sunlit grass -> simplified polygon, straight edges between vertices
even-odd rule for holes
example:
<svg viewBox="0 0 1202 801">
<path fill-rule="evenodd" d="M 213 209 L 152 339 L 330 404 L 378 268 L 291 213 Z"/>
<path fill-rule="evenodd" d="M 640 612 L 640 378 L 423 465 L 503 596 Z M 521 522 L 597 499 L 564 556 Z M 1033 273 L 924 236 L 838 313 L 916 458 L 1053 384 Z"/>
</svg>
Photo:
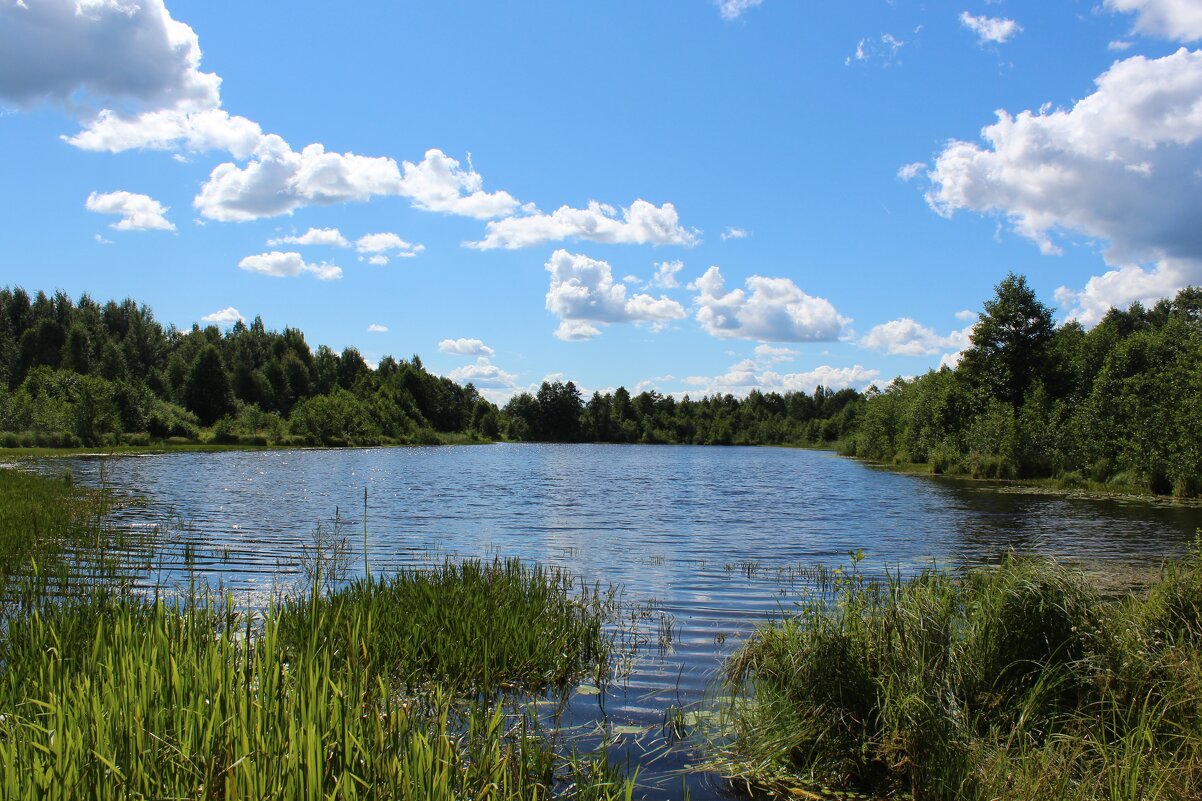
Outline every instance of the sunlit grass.
<svg viewBox="0 0 1202 801">
<path fill-rule="evenodd" d="M 928 571 L 909 579 L 869 580 L 856 571 L 836 575 L 824 593 L 794 614 L 759 630 L 727 665 L 728 689 L 732 694 L 716 762 L 728 775 L 773 790 L 807 792 L 826 787 L 923 799 L 1171 799 L 1199 797 L 1202 786 L 1202 566 L 1197 555 L 1171 565 L 1145 595 L 1104 601 L 1078 573 L 1048 561 L 1010 558 L 997 567 L 958 574 Z"/>
</svg>

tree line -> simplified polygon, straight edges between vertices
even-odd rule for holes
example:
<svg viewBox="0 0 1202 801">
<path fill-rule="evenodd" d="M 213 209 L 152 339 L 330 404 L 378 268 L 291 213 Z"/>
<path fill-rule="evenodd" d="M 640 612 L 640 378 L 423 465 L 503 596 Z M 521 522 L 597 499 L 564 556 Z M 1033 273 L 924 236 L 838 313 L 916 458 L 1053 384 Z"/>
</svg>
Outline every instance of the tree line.
<svg viewBox="0 0 1202 801">
<path fill-rule="evenodd" d="M 351 346 L 338 353 L 323 345 L 312 351 L 300 330 L 268 331 L 258 317 L 249 325 L 239 322 L 223 334 L 215 325 L 183 331 L 158 323 L 150 309 L 131 300 L 98 303 L 85 294 L 76 302 L 64 293 L 30 295 L 22 289 L 0 289 L 0 428 L 5 446 L 57 446 L 135 443 L 175 438 L 213 441 L 297 444 L 367 444 L 440 441 L 441 434 L 470 434 L 494 438 L 498 433 L 498 410 L 473 388 L 427 372 L 417 356 L 407 361 L 386 357 L 372 370 L 358 350 Z"/>
<path fill-rule="evenodd" d="M 386 357 L 373 369 L 356 348 L 312 350 L 300 330 L 267 331 L 259 317 L 223 332 L 213 325 L 184 331 L 158 323 L 148 307 L 129 300 L 101 304 L 89 298 L 0 288 L 0 443 L 6 446 L 138 443 L 175 438 L 223 442 L 344 445 L 439 442 L 458 437 L 520 441 L 764 445 L 838 445 L 846 453 L 884 462 L 928 465 L 933 472 L 989 478 L 1058 478 L 1068 483 L 1103 482 L 1190 497 L 1202 492 L 1202 289 L 1190 287 L 1150 308 L 1113 309 L 1089 331 L 1074 321 L 1058 326 L 1022 276 L 1010 274 L 986 303 L 958 364 L 860 392 L 819 387 L 813 393 L 752 391 L 743 399 L 727 394 L 690 399 L 648 391 L 633 395 L 624 388 L 585 397 L 574 382 L 543 382 L 537 392 L 519 392 L 500 409 L 475 390 L 426 371 L 418 355 L 404 361 Z"/>
<path fill-rule="evenodd" d="M 941 369 L 910 380 L 897 379 L 883 390 L 868 390 L 855 434 L 844 444 L 846 452 L 879 461 L 928 464 L 934 472 L 1003 478 L 1058 478 L 1070 485 L 1103 482 L 1181 496 L 1196 496 L 1202 488 L 1202 288 L 1188 287 L 1148 308 L 1137 302 L 1125 310 L 1113 309 L 1088 332 L 1076 321 L 1055 327 L 1050 309 L 1039 301 L 1023 277 L 1011 274 L 995 287 L 995 295 L 985 306 L 956 369 Z"/>
</svg>

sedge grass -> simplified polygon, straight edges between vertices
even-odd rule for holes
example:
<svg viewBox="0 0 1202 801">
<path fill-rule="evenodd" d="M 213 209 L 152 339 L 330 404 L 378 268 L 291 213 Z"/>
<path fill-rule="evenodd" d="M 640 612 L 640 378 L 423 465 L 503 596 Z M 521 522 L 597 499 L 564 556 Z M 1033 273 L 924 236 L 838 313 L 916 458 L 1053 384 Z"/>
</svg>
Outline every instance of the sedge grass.
<svg viewBox="0 0 1202 801">
<path fill-rule="evenodd" d="M 550 688 L 564 689 L 586 674 L 600 687 L 609 676 L 612 638 L 603 625 L 615 610 L 614 592 L 580 585 L 565 571 L 496 558 L 491 562 L 449 560 L 436 568 L 403 570 L 390 577 L 355 580 L 336 589 L 284 601 L 279 610 L 282 648 L 298 652 L 312 636 L 338 654 L 359 647 L 372 668 L 413 689 L 430 682 L 467 694 L 514 690 L 537 692 Z"/>
<path fill-rule="evenodd" d="M 836 574 L 827 594 L 805 603 L 799 612 L 760 629 L 726 665 L 727 690 L 732 695 L 714 765 L 746 783 L 797 795 L 829 786 L 879 796 L 919 799 L 1062 799 L 1132 801 L 1202 797 L 1202 559 L 1196 554 L 1168 566 L 1160 580 L 1139 596 L 1104 601 L 1077 573 L 1051 562 L 1011 557 L 998 566 L 953 574 L 930 570 L 907 580 L 895 575 L 878 582 L 855 571 Z"/>
<path fill-rule="evenodd" d="M 635 787 L 599 753 L 577 754 L 541 723 L 530 694 L 570 685 L 580 675 L 607 676 L 608 641 L 601 631 L 609 595 L 576 587 L 566 574 L 509 562 L 467 563 L 327 588 L 318 565 L 309 596 L 276 600 L 261 611 L 235 607 L 232 599 L 191 583 L 183 596 L 145 596 L 100 574 L 64 585 L 40 573 L 14 572 L 0 622 L 0 799 L 372 799 L 536 801 L 556 797 L 605 801 L 630 798 Z M 46 562 L 72 544 L 103 548 L 108 534 L 94 498 L 55 479 L 15 474 L 6 477 L 22 504 L 0 506 L 10 565 L 33 553 Z"/>
</svg>

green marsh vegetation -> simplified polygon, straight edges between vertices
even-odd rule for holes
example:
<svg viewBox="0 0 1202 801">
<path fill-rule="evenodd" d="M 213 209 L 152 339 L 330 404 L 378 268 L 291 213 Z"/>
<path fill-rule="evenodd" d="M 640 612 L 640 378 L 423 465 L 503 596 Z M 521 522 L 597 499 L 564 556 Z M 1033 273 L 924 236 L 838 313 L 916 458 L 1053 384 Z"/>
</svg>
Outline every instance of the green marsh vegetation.
<svg viewBox="0 0 1202 801">
<path fill-rule="evenodd" d="M 609 765 L 603 752 L 577 754 L 540 720 L 535 702 L 569 692 L 582 677 L 605 682 L 610 648 L 602 627 L 610 598 L 559 573 L 512 562 L 468 562 L 333 585 L 322 575 L 340 557 L 329 551 L 311 553 L 312 583 L 306 595 L 277 598 L 261 610 L 240 609 L 228 595 L 194 584 L 177 595 L 139 593 L 96 572 L 70 586 L 70 592 L 50 592 L 38 574 L 13 575 L 0 627 L 0 796 L 7 799 L 138 798 L 237 799 L 453 799 L 630 798 L 634 784 Z M 62 481 L 0 470 L 0 487 L 53 506 L 61 527 L 88 542 L 106 533 L 86 500 Z M 5 506 L 6 545 L 31 532 L 33 506 Z"/>
<path fill-rule="evenodd" d="M 725 710 L 715 766 L 739 782 L 794 796 L 827 792 L 827 787 L 877 797 L 924 799 L 1078 799 L 1082 801 L 1197 798 L 1202 792 L 1202 554 L 1168 564 L 1147 590 L 1120 598 L 1100 596 L 1077 572 L 1051 562 L 1011 556 L 997 566 L 952 573 L 931 569 L 908 578 L 869 579 L 857 569 L 830 572 L 800 609 L 757 631 L 724 667 L 730 703 Z"/>
</svg>

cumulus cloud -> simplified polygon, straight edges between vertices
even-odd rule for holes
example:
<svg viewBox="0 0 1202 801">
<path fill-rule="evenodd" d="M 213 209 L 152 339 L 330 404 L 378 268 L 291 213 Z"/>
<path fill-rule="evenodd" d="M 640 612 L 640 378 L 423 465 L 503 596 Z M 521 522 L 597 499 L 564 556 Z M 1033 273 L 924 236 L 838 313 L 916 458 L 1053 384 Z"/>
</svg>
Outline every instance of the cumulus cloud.
<svg viewBox="0 0 1202 801">
<path fill-rule="evenodd" d="M 563 341 L 584 341 L 589 340 L 601 334 L 601 330 L 593 324 L 579 320 L 563 320 L 554 332 L 554 336 Z"/>
<path fill-rule="evenodd" d="M 898 169 L 897 177 L 904 181 L 908 181 L 912 180 L 919 175 L 922 171 L 926 169 L 928 165 L 924 162 L 916 162 L 907 164 Z"/>
<path fill-rule="evenodd" d="M 79 149 L 115 153 L 135 149 L 168 151 L 182 149 L 197 152 L 223 149 L 238 158 L 248 158 L 260 144 L 262 132 L 258 124 L 244 117 L 233 115 L 219 108 L 194 110 L 166 109 L 145 112 L 135 115 L 122 114 L 105 108 L 77 134 L 62 139 Z"/>
<path fill-rule="evenodd" d="M 352 153 L 327 152 L 321 144 L 311 144 L 298 153 L 277 135 L 266 135 L 261 141 L 252 160 L 243 168 L 228 162 L 215 167 L 193 203 L 204 217 L 221 221 L 246 221 L 289 213 L 303 206 L 367 200 L 373 196 L 399 194 L 401 176 L 396 162 L 392 158 L 360 156 Z"/>
<path fill-rule="evenodd" d="M 501 404 L 524 389 L 518 386 L 515 374 L 507 372 L 494 364 L 485 356 L 481 356 L 472 364 L 463 366 L 448 372 L 447 377 L 460 384 L 473 384 L 482 396 L 495 403 Z"/>
<path fill-rule="evenodd" d="M 746 359 L 731 366 L 724 374 L 717 376 L 689 376 L 684 379 L 684 383 L 697 388 L 699 393 L 704 395 L 727 394 L 742 397 L 757 389 L 764 392 L 804 392 L 811 395 L 818 386 L 836 390 L 848 388 L 863 389 L 878 380 L 881 372 L 858 365 L 850 367 L 819 366 L 810 370 L 791 373 L 778 373 L 754 360 Z"/>
<path fill-rule="evenodd" d="M 761 4 L 763 0 L 718 0 L 717 4 L 722 18 L 726 20 L 733 20 L 738 18 L 749 9 L 757 6 Z"/>
<path fill-rule="evenodd" d="M 1024 111 L 1015 116 L 999 110 L 996 122 L 981 131 L 985 145 L 952 140 L 939 155 L 930 174 L 932 184 L 926 199 L 935 211 L 949 218 L 957 209 L 1005 216 L 1019 233 L 1037 243 L 1044 253 L 1060 252 L 1054 233 L 1074 234 L 1106 242 L 1103 257 L 1115 270 L 1095 279 L 1080 293 L 1065 289 L 1060 297 L 1079 304 L 1073 312 L 1085 322 L 1096 317 L 1096 304 L 1125 305 L 1155 288 L 1173 292 L 1180 284 L 1202 279 L 1202 142 L 1202 52 L 1183 50 L 1161 58 L 1134 57 L 1119 61 L 1096 80 L 1096 91 L 1067 109 Z"/>
<path fill-rule="evenodd" d="M 176 227 L 164 216 L 168 208 L 147 195 L 120 191 L 108 193 L 91 192 L 85 202 L 86 209 L 97 213 L 119 215 L 123 218 L 109 226 L 113 229 L 127 231 L 163 230 L 174 231 Z"/>
<path fill-rule="evenodd" d="M 827 299 L 807 295 L 788 278 L 771 278 L 755 275 L 746 280 L 747 291 L 738 288 L 726 293 L 724 280 L 717 266 L 713 266 L 688 287 L 697 292 L 694 302 L 697 320 L 708 333 L 719 338 L 739 338 L 781 342 L 822 341 L 836 340 L 851 320 L 840 315 Z"/>
<path fill-rule="evenodd" d="M 386 255 L 376 254 L 366 258 L 367 263 L 376 266 L 384 266 L 389 264 L 390 260 Z M 363 259 L 361 256 L 360 258 L 361 262 Z"/>
<path fill-rule="evenodd" d="M 217 324 L 223 326 L 233 325 L 238 322 L 244 322 L 245 318 L 241 314 L 236 308 L 230 306 L 220 310 L 204 316 L 200 318 L 201 322 Z"/>
<path fill-rule="evenodd" d="M 667 289 L 679 287 L 677 276 L 684 267 L 683 261 L 678 260 L 671 262 L 667 261 L 657 264 L 654 276 L 652 277 L 651 284 L 653 286 Z"/>
<path fill-rule="evenodd" d="M 337 228 L 311 228 L 301 235 L 292 235 L 270 239 L 266 242 L 268 246 L 294 245 L 303 246 L 318 246 L 349 247 L 350 243 Z"/>
<path fill-rule="evenodd" d="M 750 235 L 745 229 L 737 227 L 729 226 L 720 234 L 722 241 L 727 241 L 733 239 L 741 239 L 746 238 Z"/>
<path fill-rule="evenodd" d="M 1022 31 L 1022 27 L 1012 19 L 1002 18 L 992 18 L 984 16 L 975 16 L 964 10 L 959 18 L 962 25 L 977 36 L 979 43 L 984 44 L 990 43 L 999 44 L 1004 44 L 1015 35 Z"/>
<path fill-rule="evenodd" d="M 331 152 L 317 142 L 297 152 L 278 135 L 262 136 L 252 158 L 244 167 L 230 162 L 216 166 L 193 203 L 205 218 L 227 221 L 242 221 L 287 214 L 304 206 L 368 200 L 379 195 L 409 197 L 416 208 L 484 218 L 512 212 L 518 204 L 507 192 L 484 193 L 480 176 L 472 170 L 461 170 L 457 162 L 436 149 L 428 150 L 422 163 L 404 162 L 403 171 L 393 158 Z"/>
<path fill-rule="evenodd" d="M 0 99 L 25 109 L 44 102 L 61 104 L 82 120 L 83 130 L 63 139 L 80 149 L 115 152 L 138 148 L 162 150 L 186 149 L 194 151 L 224 149 L 243 159 L 255 150 L 262 132 L 255 122 L 220 109 L 220 77 L 200 71 L 201 51 L 196 33 L 187 25 L 172 18 L 161 0 L 141 0 L 137 3 L 118 0 L 41 0 L 35 4 L 7 3 L 0 5 Z"/>
<path fill-rule="evenodd" d="M 1136 14 L 1135 30 L 1140 33 L 1182 42 L 1191 42 L 1202 40 L 1202 5 L 1196 0 L 1105 0 L 1105 6 L 1113 11 Z"/>
<path fill-rule="evenodd" d="M 774 346 L 766 344 L 760 344 L 755 347 L 754 352 L 760 363 L 767 364 L 772 364 L 780 362 L 792 361 L 799 355 L 799 351 L 786 347 Z"/>
<path fill-rule="evenodd" d="M 666 245 L 673 244 L 690 246 L 699 242 L 699 232 L 681 227 L 676 209 L 670 202 L 658 207 L 649 202 L 639 199 L 620 211 L 611 206 L 591 200 L 586 210 L 563 206 L 550 214 L 529 214 L 492 221 L 487 224 L 485 239 L 465 244 L 482 251 L 499 248 L 516 249 L 572 238 L 607 243 Z"/>
<path fill-rule="evenodd" d="M 40 0 L 34 4 L 0 3 L 0 99 L 24 108 L 44 101 L 74 106 L 90 102 L 118 102 L 134 109 L 181 107 L 210 108 L 217 106 L 220 80 L 215 74 L 199 72 L 201 53 L 196 33 L 187 25 L 172 18 L 161 0 Z"/>
<path fill-rule="evenodd" d="M 1111 307 L 1124 308 L 1137 301 L 1147 306 L 1153 305 L 1159 299 L 1172 296 L 1185 286 L 1202 282 L 1202 268 L 1197 261 L 1165 260 L 1152 266 L 1126 265 L 1090 278 L 1082 289 L 1074 290 L 1066 286 L 1060 287 L 1055 294 L 1056 301 L 1070 310 L 1070 317 L 1088 326 L 1100 321 Z"/>
<path fill-rule="evenodd" d="M 382 232 L 363 236 L 356 240 L 356 248 L 359 253 L 370 254 L 381 254 L 390 253 L 394 256 L 403 257 L 413 257 L 425 249 L 423 245 L 410 243 L 400 238 L 397 234 L 389 232 Z"/>
<path fill-rule="evenodd" d="M 483 178 L 469 164 L 467 169 L 461 168 L 459 162 L 435 148 L 426 151 L 422 162 L 415 164 L 406 160 L 403 164 L 404 174 L 401 180 L 400 193 L 412 199 L 414 205 L 422 209 L 484 219 L 510 215 L 520 206 L 519 202 L 506 191 L 487 193 L 483 191 Z"/>
<path fill-rule="evenodd" d="M 327 263 L 313 264 L 305 262 L 299 253 L 272 251 L 272 252 L 249 256 L 242 259 L 239 264 L 240 269 L 274 277 L 291 277 L 309 273 L 321 280 L 334 280 L 342 277 L 341 267 Z"/>
<path fill-rule="evenodd" d="M 378 333 L 384 333 L 389 331 L 388 327 L 380 324 L 370 324 L 367 328 L 367 332 Z"/>
<path fill-rule="evenodd" d="M 857 343 L 862 347 L 883 351 L 893 355 L 906 355 L 910 356 L 933 355 L 942 351 L 959 351 L 967 346 L 973 326 L 943 336 L 909 318 L 902 318 L 874 326 Z"/>
<path fill-rule="evenodd" d="M 438 343 L 438 349 L 442 352 L 455 355 L 485 357 L 490 358 L 495 355 L 494 349 L 486 345 L 480 339 L 468 338 L 459 338 L 457 339 L 444 339 Z"/>
<path fill-rule="evenodd" d="M 610 263 L 560 249 L 552 254 L 544 267 L 550 274 L 550 287 L 546 296 L 546 308 L 564 321 L 555 335 L 562 339 L 587 339 L 599 334 L 600 330 L 589 323 L 647 322 L 658 325 L 684 317 L 686 312 L 680 303 L 665 296 L 657 298 L 642 293 L 627 298 L 627 286 L 614 281 Z"/>
</svg>

